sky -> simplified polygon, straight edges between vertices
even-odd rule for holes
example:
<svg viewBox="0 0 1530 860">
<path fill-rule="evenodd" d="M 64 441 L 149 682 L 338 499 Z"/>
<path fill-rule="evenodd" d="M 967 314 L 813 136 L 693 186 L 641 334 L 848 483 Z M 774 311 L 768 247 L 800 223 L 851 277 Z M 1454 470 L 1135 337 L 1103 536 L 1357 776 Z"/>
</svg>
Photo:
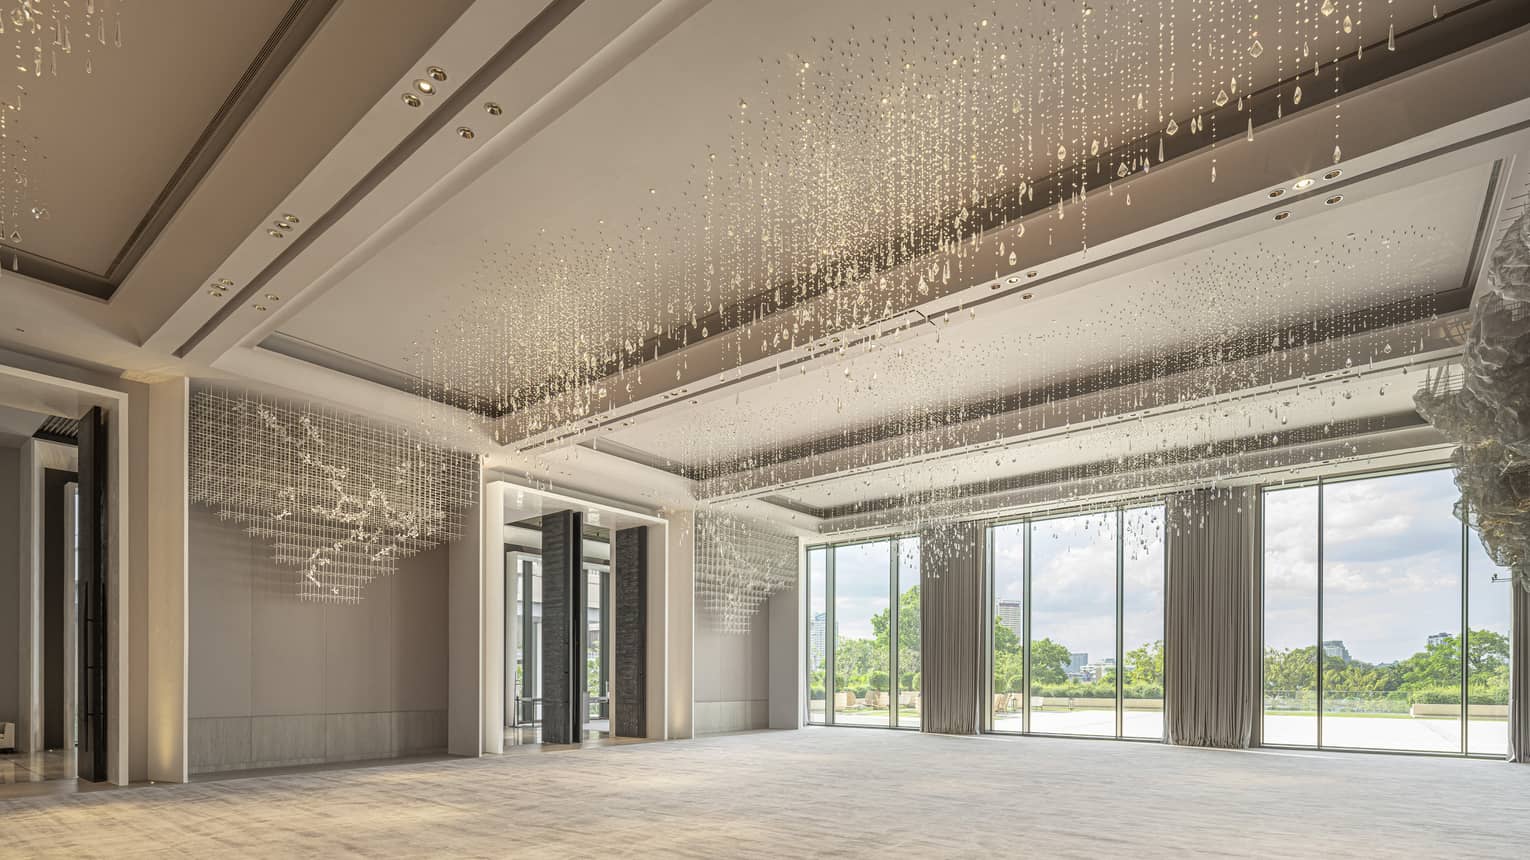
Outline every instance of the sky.
<svg viewBox="0 0 1530 860">
<path fill-rule="evenodd" d="M 1451 511 L 1457 495 L 1449 468 L 1401 475 L 1328 483 L 1323 486 L 1324 640 L 1342 639 L 1352 658 L 1373 663 L 1394 662 L 1424 649 L 1431 633 L 1459 634 L 1461 625 L 1462 526 Z M 1317 634 L 1318 487 L 1308 487 L 1266 492 L 1264 511 L 1265 635 L 1267 646 L 1285 649 L 1314 644 Z M 1486 559 L 1475 536 L 1469 538 L 1471 626 L 1508 632 L 1508 584 L 1489 581 L 1497 569 Z"/>
</svg>

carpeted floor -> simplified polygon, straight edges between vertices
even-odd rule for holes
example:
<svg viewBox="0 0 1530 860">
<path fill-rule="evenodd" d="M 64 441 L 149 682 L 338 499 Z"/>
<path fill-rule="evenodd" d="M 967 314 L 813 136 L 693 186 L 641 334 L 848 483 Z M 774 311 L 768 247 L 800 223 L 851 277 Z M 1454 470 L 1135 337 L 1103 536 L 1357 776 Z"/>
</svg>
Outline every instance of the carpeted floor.
<svg viewBox="0 0 1530 860">
<path fill-rule="evenodd" d="M 976 856 L 1147 857 L 1201 854 L 1273 857 L 1524 857 L 1530 841 L 1530 767 L 1497 762 L 1340 753 L 1226 752 L 1118 742 L 1028 738 L 959 738 L 843 728 L 743 734 L 695 740 L 280 775 L 0 802 L 0 856 L 373 856 Z"/>
</svg>

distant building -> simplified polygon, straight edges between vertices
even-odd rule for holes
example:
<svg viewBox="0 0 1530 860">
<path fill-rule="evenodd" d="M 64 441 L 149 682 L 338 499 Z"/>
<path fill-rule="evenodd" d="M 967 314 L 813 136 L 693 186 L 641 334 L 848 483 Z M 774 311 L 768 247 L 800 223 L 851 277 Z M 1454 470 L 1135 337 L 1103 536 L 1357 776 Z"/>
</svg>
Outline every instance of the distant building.
<svg viewBox="0 0 1530 860">
<path fill-rule="evenodd" d="M 810 626 L 810 638 L 811 660 L 813 668 L 822 668 L 824 664 L 826 640 L 826 613 L 819 612 L 813 616 Z"/>
<path fill-rule="evenodd" d="M 1089 656 L 1087 652 L 1072 652 L 1070 656 L 1070 660 L 1065 672 L 1066 677 L 1072 681 L 1082 681 L 1087 680 L 1085 676 L 1085 669 L 1089 662 Z"/>
<path fill-rule="evenodd" d="M 1329 658 L 1335 658 L 1343 662 L 1349 662 L 1351 659 L 1350 653 L 1342 640 L 1325 640 L 1322 645 L 1324 655 Z"/>
<path fill-rule="evenodd" d="M 999 623 L 1023 640 L 1023 633 L 1024 615 L 1022 601 L 1010 599 L 1000 599 L 998 603 L 998 617 Z"/>
<path fill-rule="evenodd" d="M 1444 632 L 1429 635 L 1427 641 L 1427 645 L 1431 648 L 1442 645 L 1449 640 L 1453 638 L 1451 634 Z"/>
<path fill-rule="evenodd" d="M 1116 668 L 1116 662 L 1114 657 L 1109 657 L 1093 663 L 1088 663 L 1081 668 L 1082 680 L 1089 682 L 1101 681 Z"/>
</svg>

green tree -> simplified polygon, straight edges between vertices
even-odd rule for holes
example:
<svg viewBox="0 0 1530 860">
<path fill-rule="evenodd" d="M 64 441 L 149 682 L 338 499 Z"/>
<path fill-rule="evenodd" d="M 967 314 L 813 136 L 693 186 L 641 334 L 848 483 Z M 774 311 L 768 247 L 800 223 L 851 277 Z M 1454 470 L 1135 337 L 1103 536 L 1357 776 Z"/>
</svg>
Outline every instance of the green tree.
<svg viewBox="0 0 1530 860">
<path fill-rule="evenodd" d="M 1157 640 L 1127 652 L 1125 656 L 1126 670 L 1126 682 L 1132 684 L 1162 685 L 1164 676 L 1164 644 L 1162 640 Z"/>
<path fill-rule="evenodd" d="M 901 672 L 916 671 L 920 668 L 921 640 L 920 601 L 919 587 L 915 586 L 900 594 L 898 605 L 898 664 Z M 876 643 L 883 653 L 887 653 L 891 636 L 890 624 L 891 612 L 885 609 L 871 618 Z"/>
<path fill-rule="evenodd" d="M 1045 638 L 1031 642 L 1031 656 L 1032 684 L 1059 684 L 1067 681 L 1067 669 L 1071 661 L 1071 653 L 1068 648 L 1048 638 Z"/>
</svg>

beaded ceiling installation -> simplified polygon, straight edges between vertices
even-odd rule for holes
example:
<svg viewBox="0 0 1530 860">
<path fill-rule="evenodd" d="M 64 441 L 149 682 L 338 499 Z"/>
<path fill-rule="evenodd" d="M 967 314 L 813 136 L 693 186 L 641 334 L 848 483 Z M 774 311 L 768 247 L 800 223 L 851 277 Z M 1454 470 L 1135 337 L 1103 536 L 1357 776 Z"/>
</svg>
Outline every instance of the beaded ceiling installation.
<svg viewBox="0 0 1530 860">
<path fill-rule="evenodd" d="M 798 542 L 796 538 L 753 523 L 711 513 L 698 513 L 695 528 L 695 583 L 696 603 L 701 621 L 717 632 L 737 634 L 749 632 L 755 616 L 771 596 L 796 583 L 798 568 Z"/>
<path fill-rule="evenodd" d="M 462 535 L 463 511 L 476 501 L 477 465 L 474 456 L 430 445 L 409 430 L 370 423 L 333 410 L 265 398 L 257 394 L 197 391 L 190 401 L 189 498 L 215 509 L 219 518 L 240 523 L 250 535 L 271 547 L 276 564 L 298 570 L 294 585 L 300 598 L 327 603 L 358 603 L 371 579 L 395 572 L 398 561 Z"/>
<path fill-rule="evenodd" d="M 963 446 L 965 452 L 991 444 L 993 469 L 1026 460 L 1025 432 L 1099 429 L 1066 443 L 1101 449 L 1100 458 L 1049 472 L 1062 507 L 1107 489 L 1100 477 L 1135 472 L 1146 489 L 1180 481 L 1209 484 L 1247 468 L 1242 455 L 1366 430 L 1349 400 L 1385 398 L 1392 375 L 1439 345 L 1428 330 L 1446 240 L 1415 204 L 1372 228 L 1282 240 L 1278 233 L 1189 256 L 1097 301 L 1051 296 L 986 327 L 975 302 L 926 315 L 938 299 L 981 284 L 1024 286 L 1038 264 L 1067 255 L 1089 260 L 1091 215 L 1145 203 L 1138 177 L 1189 151 L 1204 154 L 1205 171 L 1187 182 L 1218 183 L 1218 156 L 1232 147 L 1259 148 L 1258 124 L 1299 112 L 1325 117 L 1312 185 L 1343 173 L 1343 70 L 1399 49 L 1402 34 L 1464 4 L 1377 0 L 1125 0 L 1109 3 L 1003 0 L 868 17 L 842 30 L 804 34 L 795 51 L 758 58 L 759 86 L 722 105 L 733 129 L 727 141 L 675 156 L 691 165 L 690 178 L 676 187 L 636 184 L 647 203 L 636 220 L 609 218 L 593 207 L 582 226 L 511 239 L 485 253 L 467 286 L 473 296 L 430 322 L 408 361 L 431 393 L 501 421 L 498 442 L 629 443 L 632 423 L 596 420 L 664 382 L 667 412 L 648 417 L 660 457 L 697 482 L 704 501 L 761 494 L 759 487 L 789 482 L 802 461 L 836 456 L 829 469 L 848 474 Z M 874 502 L 904 524 L 969 513 L 940 503 L 965 493 L 954 467 L 908 471 Z M 685 389 L 693 363 L 719 381 L 774 385 L 773 398 L 717 397 L 699 404 Z M 1314 426 L 1286 426 L 1290 412 L 1327 402 L 1333 417 Z M 821 494 L 824 509 L 844 504 L 845 486 Z"/>
<path fill-rule="evenodd" d="M 26 135 L 23 109 L 28 101 L 28 79 L 59 76 L 62 63 L 67 73 L 71 63 L 81 68 L 86 75 L 94 74 L 93 52 L 110 47 L 122 47 L 121 0 L 11 0 L 0 4 L 0 43 L 10 43 L 13 53 L 11 77 L 15 80 L 14 88 L 0 103 L 0 173 L 6 180 L 0 183 L 0 241 L 13 246 L 23 242 L 26 222 L 50 220 L 52 214 L 41 196 L 42 190 L 34 188 L 30 177 L 33 159 L 47 156 L 34 151 L 35 138 Z M 18 267 L 14 255 L 10 261 L 12 270 Z"/>
</svg>

